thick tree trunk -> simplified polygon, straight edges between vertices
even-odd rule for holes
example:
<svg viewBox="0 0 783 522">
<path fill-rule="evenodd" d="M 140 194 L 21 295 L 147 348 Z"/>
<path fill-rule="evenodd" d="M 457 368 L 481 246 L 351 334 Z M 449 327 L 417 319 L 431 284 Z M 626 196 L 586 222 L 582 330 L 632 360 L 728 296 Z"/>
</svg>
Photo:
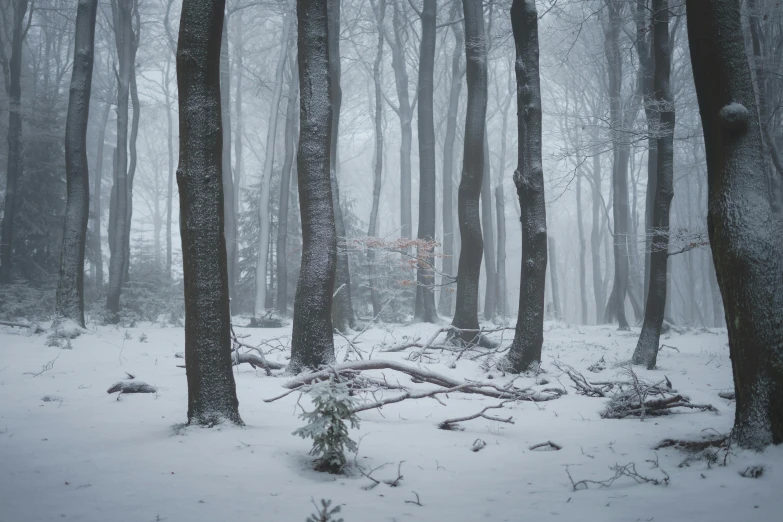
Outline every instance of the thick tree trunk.
<svg viewBox="0 0 783 522">
<path fill-rule="evenodd" d="M 635 364 L 643 364 L 652 370 L 656 365 L 659 348 L 659 340 L 665 312 L 667 267 L 669 239 L 669 222 L 670 206 L 674 191 L 673 170 L 674 157 L 673 136 L 675 122 L 674 101 L 670 84 L 671 50 L 669 39 L 669 0 L 652 0 L 653 29 L 654 75 L 654 94 L 660 127 L 657 132 L 657 171 L 653 215 L 653 235 L 651 243 L 649 285 L 643 327 L 631 361 Z"/>
<path fill-rule="evenodd" d="M 465 22 L 465 34 L 467 89 L 468 93 L 464 139 L 463 171 L 459 188 L 458 209 L 461 249 L 458 267 L 456 309 L 452 324 L 462 330 L 463 339 L 472 341 L 478 329 L 478 307 L 480 270 L 483 251 L 483 243 L 480 219 L 479 204 L 484 167 L 484 148 L 483 143 L 486 124 L 487 92 L 487 44 L 485 34 L 482 0 L 462 0 Z"/>
<path fill-rule="evenodd" d="M 104 147 L 107 127 L 112 105 L 110 101 L 113 93 L 109 92 L 101 114 L 97 141 L 96 154 L 96 160 L 94 172 L 93 185 L 92 207 L 93 223 L 91 234 L 93 255 L 94 279 L 97 291 L 102 291 L 104 279 L 101 234 L 101 224 L 102 210 L 101 199 L 103 175 L 104 151 Z"/>
<path fill-rule="evenodd" d="M 180 199 L 180 223 L 185 285 L 185 359 L 188 387 L 188 423 L 211 427 L 225 421 L 241 425 L 231 359 L 231 325 L 224 220 L 222 172 L 222 118 L 220 94 L 220 53 L 225 0 L 183 0 L 177 55 L 177 70 L 180 124 L 180 152 L 177 176 Z"/>
<path fill-rule="evenodd" d="M 337 242 L 332 201 L 329 154 L 331 149 L 332 110 L 329 65 L 329 49 L 327 0 L 297 0 L 298 34 L 298 53 L 300 92 L 300 136 L 297 157 L 298 184 L 302 222 L 302 261 L 294 308 L 291 358 L 288 371 L 295 373 L 307 369 L 314 369 L 323 364 L 332 364 L 335 360 L 331 314 L 335 277 Z"/>
<path fill-rule="evenodd" d="M 8 99 L 8 128 L 7 141 L 8 145 L 7 156 L 6 186 L 2 227 L 2 235 L 0 239 L 0 284 L 9 284 L 11 279 L 14 220 L 17 210 L 17 187 L 21 169 L 21 149 L 22 127 L 21 104 L 21 78 L 23 43 L 26 33 L 26 29 L 24 25 L 29 0 L 13 0 L 13 15 L 11 43 L 11 51 L 8 70 L 9 79 L 6 83 Z"/>
<path fill-rule="evenodd" d="M 436 37 L 436 22 L 437 0 L 424 0 L 421 13 L 422 35 L 421 40 L 418 85 L 419 93 L 418 110 L 419 170 L 420 177 L 419 190 L 419 216 L 418 239 L 428 242 L 427 246 L 419 246 L 418 258 L 415 314 L 417 319 L 432 323 L 438 320 L 435 302 L 434 286 L 435 282 L 433 249 L 429 246 L 434 240 L 436 224 L 436 186 L 435 137 L 433 107 L 434 83 L 434 68 Z"/>
<path fill-rule="evenodd" d="M 542 121 L 539 71 L 538 19 L 535 0 L 514 0 L 511 9 L 511 21 L 516 50 L 516 63 L 518 122 L 518 166 L 514 178 L 521 208 L 522 238 L 522 254 L 518 319 L 513 342 L 508 355 L 508 364 L 515 373 L 537 368 L 540 363 L 543 340 L 544 302 L 547 255 L 547 234 L 542 161 Z"/>
<path fill-rule="evenodd" d="M 378 217 L 382 184 L 384 149 L 383 122 L 382 74 L 384 31 L 384 23 L 386 8 L 386 0 L 379 0 L 377 5 L 373 2 L 378 32 L 378 36 L 375 59 L 373 65 L 373 77 L 375 102 L 374 109 L 374 165 L 373 196 L 368 228 L 368 237 L 375 237 L 378 233 Z M 377 284 L 374 248 L 367 248 L 367 257 L 371 302 L 373 309 L 373 318 L 381 314 L 382 306 L 379 290 Z"/>
<path fill-rule="evenodd" d="M 288 218 L 290 198 L 291 174 L 295 150 L 296 109 L 299 87 L 298 68 L 295 60 L 292 64 L 287 103 L 284 141 L 285 155 L 281 173 L 276 255 L 277 267 L 277 292 L 276 309 L 281 316 L 287 315 L 288 303 L 288 275 L 287 268 L 288 264 L 287 249 Z"/>
<path fill-rule="evenodd" d="M 86 136 L 88 123 L 94 54 L 95 26 L 98 0 L 79 0 L 75 22 L 74 53 L 65 136 L 65 148 L 67 195 L 56 302 L 56 314 L 59 318 L 72 320 L 84 328 L 84 259 L 89 211 L 89 180 Z"/>
<path fill-rule="evenodd" d="M 725 308 L 736 395 L 736 411 L 732 437 L 740 447 L 760 450 L 769 444 L 783 443 L 783 327 L 779 318 L 783 307 L 783 246 L 780 241 L 780 224 L 774 219 L 763 153 L 762 137 L 753 84 L 744 45 L 737 38 L 742 32 L 739 0 L 686 0 L 688 20 L 699 20 L 698 24 L 687 24 L 694 79 L 704 132 L 708 171 L 708 228 L 716 270 Z"/>
<path fill-rule="evenodd" d="M 109 283 L 107 295 L 107 320 L 112 323 L 119 323 L 120 296 L 125 273 L 126 249 L 128 244 L 125 237 L 130 225 L 128 221 L 129 214 L 128 195 L 128 134 L 129 96 L 133 57 L 132 48 L 133 33 L 131 15 L 134 0 L 112 0 L 112 9 L 118 58 L 117 89 L 118 94 L 117 111 L 117 139 L 115 173 L 112 194 L 114 200 L 111 210 L 114 217 L 110 217 L 110 246 Z"/>
<path fill-rule="evenodd" d="M 451 27 L 455 37 L 455 45 L 452 57 L 451 78 L 449 92 L 449 100 L 444 143 L 443 148 L 443 173 L 442 177 L 443 197 L 443 250 L 442 273 L 447 280 L 442 282 L 442 286 L 439 302 L 439 310 L 442 315 L 448 316 L 452 313 L 454 285 L 452 281 L 454 276 L 455 235 L 453 217 L 454 213 L 453 204 L 453 185 L 454 147 L 456 139 L 457 119 L 459 107 L 459 101 L 464 71 L 461 61 L 464 50 L 464 38 L 460 23 L 453 23 Z M 451 17 L 453 22 L 459 15 L 459 2 L 454 2 L 455 8 Z"/>
<path fill-rule="evenodd" d="M 231 158 L 231 123 L 230 66 L 228 28 L 229 19 L 225 17 L 221 39 L 220 68 L 220 82 L 222 121 L 223 134 L 222 153 L 223 190 L 224 200 L 225 237 L 227 252 L 227 262 L 229 293 L 231 299 L 235 299 L 236 270 L 238 249 L 237 240 L 237 218 L 235 214 L 234 193 Z"/>
<path fill-rule="evenodd" d="M 489 321 L 497 315 L 497 270 L 495 253 L 494 222 L 492 208 L 491 167 L 490 156 L 487 134 L 485 130 L 483 142 L 484 168 L 481 191 L 481 218 L 483 241 L 485 274 L 486 278 L 484 308 L 484 318 Z"/>
<path fill-rule="evenodd" d="M 256 271 L 255 290 L 255 303 L 254 312 L 256 317 L 262 317 L 266 308 L 267 294 L 267 279 L 269 252 L 270 224 L 270 214 L 269 207 L 271 184 L 271 179 L 273 174 L 275 147 L 277 132 L 277 122 L 284 81 L 284 74 L 285 64 L 288 59 L 288 47 L 293 19 L 293 13 L 286 13 L 281 38 L 281 47 L 275 73 L 275 85 L 272 95 L 265 151 L 264 167 L 258 206 L 260 226 Z"/>
<path fill-rule="evenodd" d="M 622 25 L 622 0 L 606 0 L 609 16 L 605 29 L 605 48 L 608 65 L 608 96 L 610 100 L 610 113 L 613 154 L 612 182 L 613 186 L 613 252 L 615 263 L 615 273 L 612 291 L 606 309 L 605 319 L 607 323 L 617 318 L 620 330 L 630 330 L 625 314 L 625 302 L 628 290 L 629 272 L 628 237 L 628 159 L 630 147 L 628 137 L 623 127 L 624 122 L 621 98 L 622 74 L 622 58 L 619 38 Z"/>
</svg>

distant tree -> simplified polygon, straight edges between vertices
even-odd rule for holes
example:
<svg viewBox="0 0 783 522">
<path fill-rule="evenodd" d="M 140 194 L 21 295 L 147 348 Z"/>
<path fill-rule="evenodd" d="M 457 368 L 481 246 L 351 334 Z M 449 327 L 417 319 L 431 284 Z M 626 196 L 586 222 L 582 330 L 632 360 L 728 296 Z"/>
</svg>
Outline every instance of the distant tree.
<svg viewBox="0 0 783 522">
<path fill-rule="evenodd" d="M 75 28 L 74 58 L 65 135 L 65 151 L 67 183 L 67 200 L 56 303 L 56 313 L 59 317 L 71 319 L 84 328 L 84 260 L 89 212 L 89 178 L 87 160 L 87 132 L 94 54 L 95 28 L 98 0 L 78 0 Z"/>
<path fill-rule="evenodd" d="M 117 87 L 118 98 L 117 107 L 117 142 L 114 181 L 112 189 L 112 204 L 110 210 L 110 245 L 109 283 L 107 297 L 108 320 L 116 324 L 119 320 L 121 290 L 127 271 L 125 266 L 129 257 L 129 240 L 126 236 L 130 230 L 128 162 L 129 98 L 134 55 L 133 42 L 132 12 L 135 6 L 135 0 L 111 0 L 115 36 L 118 58 Z"/>
<path fill-rule="evenodd" d="M 466 69 L 468 91 L 464 143 L 463 171 L 459 189 L 458 208 L 461 247 L 457 279 L 456 309 L 452 324 L 464 331 L 462 337 L 466 339 L 473 339 L 478 329 L 478 310 L 479 280 L 483 246 L 479 209 L 479 204 L 484 166 L 484 135 L 486 124 L 487 92 L 487 46 L 484 25 L 483 9 L 481 0 L 463 0 L 465 27 Z"/>
<path fill-rule="evenodd" d="M 231 360 L 230 315 L 226 244 L 224 234 L 224 206 L 222 175 L 222 118 L 220 98 L 220 52 L 225 0 L 183 0 L 177 52 L 177 81 L 179 96 L 180 147 L 177 177 L 180 201 L 180 218 L 185 290 L 185 359 L 188 387 L 188 423 L 211 427 L 223 421 L 241 425 Z"/>
<path fill-rule="evenodd" d="M 536 368 L 540 364 L 543 338 L 544 303 L 547 256 L 547 237 L 546 214 L 542 160 L 542 122 L 539 67 L 538 20 L 535 0 L 514 0 L 511 9 L 511 21 L 516 50 L 516 63 L 518 122 L 518 166 L 514 176 L 521 209 L 522 237 L 522 254 L 518 316 L 514 339 L 508 355 L 509 366 L 516 373 Z"/>
<path fill-rule="evenodd" d="M 650 369 L 655 368 L 659 346 L 659 339 L 664 317 L 667 287 L 667 266 L 669 254 L 669 213 L 674 191 L 673 167 L 674 159 L 674 147 L 673 140 L 675 119 L 673 93 L 670 86 L 671 48 L 669 40 L 669 0 L 652 0 L 653 32 L 652 42 L 654 63 L 654 82 L 653 93 L 656 109 L 656 117 L 659 127 L 655 148 L 656 160 L 654 164 L 658 172 L 655 178 L 652 217 L 648 288 L 643 327 L 632 360 L 634 364 L 644 364 Z"/>
<path fill-rule="evenodd" d="M 687 19 L 699 23 L 688 23 L 688 35 L 693 73 L 705 140 L 708 175 L 708 229 L 715 267 L 725 310 L 736 395 L 735 419 L 732 437 L 740 447 L 762 450 L 766 445 L 783 443 L 783 324 L 780 319 L 783 308 L 783 248 L 781 224 L 774 216 L 763 152 L 762 134 L 751 72 L 742 38 L 742 20 L 739 0 L 686 0 Z"/>
<path fill-rule="evenodd" d="M 420 14 L 421 24 L 421 35 L 418 86 L 419 97 L 418 106 L 418 131 L 420 164 L 419 171 L 420 176 L 419 189 L 419 224 L 417 237 L 427 245 L 434 239 L 436 224 L 436 179 L 434 115 L 433 117 L 434 70 L 436 39 L 437 0 L 424 0 Z M 428 262 L 418 264 L 415 311 L 417 319 L 427 322 L 436 322 L 438 318 L 435 302 L 434 289 L 434 258 L 430 251 L 423 255 L 419 252 L 418 257 L 422 257 Z"/>
<path fill-rule="evenodd" d="M 0 52 L 2 58 L 8 104 L 8 130 L 7 139 L 8 143 L 5 198 L 2 231 L 0 238 L 0 284 L 10 284 L 11 278 L 14 220 L 19 205 L 17 199 L 17 187 L 21 172 L 22 109 L 21 104 L 21 81 L 23 42 L 30 27 L 32 12 L 25 22 L 28 5 L 28 0 L 11 0 L 2 9 L 11 21 L 10 54 L 7 56 L 3 40 L 0 38 Z"/>
<path fill-rule="evenodd" d="M 296 372 L 335 361 L 331 312 L 335 278 L 337 240 L 335 228 L 330 175 L 330 156 L 332 133 L 332 114 L 329 55 L 327 0 L 297 0 L 299 81 L 300 85 L 300 133 L 297 160 L 298 187 L 302 222 L 302 260 L 294 307 L 290 371 Z"/>
</svg>

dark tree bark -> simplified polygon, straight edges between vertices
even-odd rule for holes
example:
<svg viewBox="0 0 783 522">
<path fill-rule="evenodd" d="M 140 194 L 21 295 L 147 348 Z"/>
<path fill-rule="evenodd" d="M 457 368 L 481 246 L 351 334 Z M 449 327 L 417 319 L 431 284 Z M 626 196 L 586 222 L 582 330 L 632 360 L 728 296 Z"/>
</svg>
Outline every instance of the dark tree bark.
<svg viewBox="0 0 783 522">
<path fill-rule="evenodd" d="M 542 162 L 542 121 L 539 71 L 538 20 L 535 0 L 514 0 L 511 9 L 511 19 L 516 51 L 517 104 L 518 108 L 518 166 L 514 178 L 521 208 L 522 238 L 522 253 L 519 307 L 515 336 L 508 355 L 509 366 L 515 372 L 521 372 L 536 368 L 540 364 L 543 339 L 544 302 L 547 255 L 547 235 Z"/>
<path fill-rule="evenodd" d="M 287 267 L 288 263 L 287 252 L 288 219 L 290 196 L 291 177 L 295 148 L 295 127 L 296 108 L 298 97 L 299 87 L 298 68 L 295 60 L 292 64 L 287 103 L 284 141 L 285 155 L 281 173 L 276 256 L 277 264 L 277 295 L 276 306 L 278 313 L 282 316 L 287 315 L 288 303 L 288 276 Z"/>
<path fill-rule="evenodd" d="M 378 0 L 377 4 L 373 1 L 372 3 L 378 31 L 376 54 L 373 65 L 373 76 L 375 103 L 374 108 L 374 132 L 375 136 L 374 163 L 373 198 L 368 227 L 368 236 L 375 237 L 378 233 L 378 217 L 382 184 L 383 163 L 384 151 L 383 120 L 382 77 L 382 64 L 384 40 L 384 24 L 386 8 L 386 0 Z M 382 306 L 377 285 L 374 248 L 367 248 L 367 256 L 371 301 L 374 317 L 381 313 Z"/>
<path fill-rule="evenodd" d="M 736 410 L 732 437 L 740 447 L 760 450 L 769 444 L 783 443 L 783 328 L 780 319 L 783 308 L 783 254 L 780 225 L 774 218 L 764 161 L 762 137 L 753 84 L 745 48 L 741 39 L 742 29 L 739 0 L 687 0 L 687 19 L 700 21 L 688 24 L 691 60 L 705 139 L 708 173 L 708 229 L 717 275 L 725 309 L 736 396 Z"/>
<path fill-rule="evenodd" d="M 97 291 L 102 291 L 104 279 L 101 234 L 101 225 L 102 209 L 101 200 L 103 173 L 105 139 L 107 126 L 112 104 L 110 100 L 113 98 L 113 89 L 108 89 L 103 109 L 100 118 L 99 128 L 97 140 L 95 169 L 94 170 L 92 205 L 93 224 L 91 234 L 93 255 L 94 279 Z"/>
<path fill-rule="evenodd" d="M 332 201 L 330 167 L 332 120 L 331 88 L 330 81 L 327 0 L 297 0 L 298 34 L 298 54 L 300 93 L 300 133 L 297 161 L 298 186 L 302 221 L 302 261 L 294 308 L 291 358 L 288 370 L 295 373 L 305 369 L 314 369 L 323 364 L 330 364 L 335 361 L 331 313 L 335 279 L 336 255 L 337 242 Z"/>
<path fill-rule="evenodd" d="M 483 141 L 484 165 L 484 171 L 482 179 L 481 196 L 481 217 L 486 279 L 484 309 L 484 318 L 490 320 L 496 316 L 497 312 L 497 271 L 495 251 L 494 224 L 492 206 L 491 171 L 490 154 L 486 129 Z"/>
<path fill-rule="evenodd" d="M 188 422 L 193 425 L 212 426 L 225 421 L 241 425 L 231 359 L 231 321 L 229 299 L 226 245 L 224 235 L 224 205 L 222 177 L 222 119 L 220 93 L 220 61 L 222 26 L 224 17 L 225 0 L 183 0 L 177 52 L 177 80 L 179 96 L 180 149 L 177 176 L 180 199 L 180 216 L 185 292 L 185 359 L 188 387 Z"/>
<path fill-rule="evenodd" d="M 608 65 L 608 94 L 610 101 L 610 113 L 613 154 L 612 180 L 613 188 L 613 251 L 615 263 L 615 273 L 613 286 L 606 309 L 605 322 L 611 322 L 617 317 L 620 330 L 630 330 L 625 314 L 625 302 L 628 290 L 629 274 L 629 259 L 627 242 L 629 215 L 628 188 L 628 162 L 630 143 L 624 128 L 624 121 L 621 96 L 622 76 L 622 58 L 619 38 L 622 25 L 623 0 L 605 0 L 608 11 L 608 20 L 605 26 L 605 48 Z"/>
<path fill-rule="evenodd" d="M 649 269 L 649 284 L 642 331 L 632 358 L 632 363 L 646 365 L 649 370 L 656 366 L 660 334 L 665 312 L 670 207 L 674 192 L 673 167 L 674 159 L 673 136 L 675 121 L 674 102 L 670 81 L 671 57 L 671 46 L 669 40 L 669 0 L 652 0 L 653 29 L 654 75 L 654 93 L 657 116 L 660 126 L 657 133 L 657 174 L 655 184 L 651 247 Z"/>
<path fill-rule="evenodd" d="M 452 324 L 463 331 L 461 335 L 464 340 L 473 340 L 478 329 L 478 314 L 479 280 L 483 249 L 479 204 L 484 166 L 484 148 L 483 143 L 486 124 L 487 92 L 487 44 L 485 34 L 482 0 L 463 0 L 465 33 L 467 89 L 468 93 L 464 139 L 464 152 L 462 178 L 459 186 L 458 209 L 461 249 L 458 267 L 456 309 Z"/>
<path fill-rule="evenodd" d="M 452 314 L 453 296 L 453 287 L 455 244 L 453 216 L 453 187 L 454 147 L 456 139 L 457 118 L 459 107 L 459 100 L 462 87 L 462 79 L 465 71 L 461 64 L 464 46 L 464 40 L 462 28 L 460 23 L 452 23 L 451 27 L 455 37 L 455 47 L 452 55 L 451 76 L 446 127 L 443 149 L 443 177 L 442 181 L 443 193 L 443 250 L 442 273 L 447 280 L 448 286 L 443 283 L 439 301 L 439 310 L 442 315 L 448 316 Z M 451 17 L 453 22 L 460 16 L 459 2 L 454 2 L 454 9 Z"/>
<path fill-rule="evenodd" d="M 17 186 L 21 171 L 21 150 L 22 128 L 21 103 L 21 78 L 23 43 L 29 26 L 29 20 L 25 28 L 25 16 L 28 6 L 28 0 L 12 0 L 12 21 L 11 50 L 8 71 L 9 78 L 6 83 L 8 99 L 9 118 L 7 140 L 8 145 L 7 156 L 6 186 L 2 227 L 2 235 L 0 239 L 0 284 L 9 284 L 11 280 L 13 237 L 13 227 L 18 205 L 17 198 Z"/>
<path fill-rule="evenodd" d="M 225 237 L 227 252 L 227 263 L 230 299 L 235 299 L 235 293 L 237 257 L 237 216 L 235 215 L 234 192 L 231 159 L 231 120 L 230 69 L 228 26 L 229 20 L 226 16 L 224 21 L 221 39 L 220 70 L 220 81 L 221 103 L 223 136 L 222 151 L 223 193 L 224 197 Z"/>
<path fill-rule="evenodd" d="M 340 54 L 339 42 L 340 38 L 340 0 L 327 0 L 328 5 L 329 29 L 329 69 L 331 90 L 332 118 L 330 161 L 330 172 L 332 188 L 332 201 L 336 231 L 338 243 L 344 241 L 346 236 L 339 196 L 338 161 L 339 125 L 342 100 Z M 349 262 L 347 249 L 338 249 L 336 271 L 336 288 L 342 288 L 333 299 L 333 326 L 342 332 L 355 326 L 355 319 L 352 301 L 352 297 Z"/>
<path fill-rule="evenodd" d="M 436 223 L 436 186 L 435 137 L 433 107 L 437 0 L 424 0 L 420 16 L 422 29 L 418 84 L 419 93 L 418 108 L 419 170 L 420 177 L 419 190 L 419 216 L 418 239 L 431 243 L 434 239 Z M 415 314 L 417 319 L 432 323 L 438 320 L 435 302 L 434 287 L 434 257 L 432 248 L 419 246 L 418 260 Z M 423 247 L 426 252 L 420 252 Z"/>
<path fill-rule="evenodd" d="M 86 136 L 88 123 L 94 54 L 95 26 L 98 0 L 79 0 L 75 22 L 74 53 L 65 136 L 65 147 L 67 198 L 56 301 L 56 314 L 59 318 L 72 320 L 84 328 L 84 259 L 89 211 L 89 180 Z"/>
<path fill-rule="evenodd" d="M 112 323 L 119 323 L 120 296 L 125 273 L 126 251 L 128 244 L 125 238 L 126 231 L 129 231 L 128 176 L 128 127 L 130 79 L 132 72 L 133 53 L 132 49 L 133 31 L 131 18 L 134 0 L 111 0 L 118 59 L 117 88 L 118 95 L 117 110 L 117 138 L 115 171 L 112 195 L 114 201 L 110 210 L 110 246 L 109 283 L 107 295 L 107 320 Z"/>
</svg>

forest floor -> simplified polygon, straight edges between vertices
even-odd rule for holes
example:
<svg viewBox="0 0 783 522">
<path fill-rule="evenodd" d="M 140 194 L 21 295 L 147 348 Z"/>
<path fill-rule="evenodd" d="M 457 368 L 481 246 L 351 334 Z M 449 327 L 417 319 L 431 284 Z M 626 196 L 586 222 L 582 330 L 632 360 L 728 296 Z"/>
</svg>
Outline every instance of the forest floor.
<svg viewBox="0 0 783 522">
<path fill-rule="evenodd" d="M 371 475 L 382 483 L 376 487 L 353 466 L 346 477 L 313 472 L 310 442 L 291 435 L 301 424 L 298 392 L 270 404 L 262 401 L 283 393 L 286 379 L 243 364 L 235 370 L 240 409 L 246 427 L 186 428 L 187 392 L 184 362 L 175 355 L 184 350 L 184 329 L 147 324 L 127 329 L 98 326 L 70 342 L 71 350 L 47 345 L 47 335 L 0 326 L 0 522 L 64 520 L 114 522 L 243 521 L 302 522 L 315 510 L 310 500 L 330 499 L 343 507 L 340 516 L 347 522 L 390 521 L 684 521 L 779 521 L 783 512 L 783 447 L 771 447 L 762 454 L 732 450 L 714 463 L 699 459 L 680 467 L 687 455 L 673 448 L 651 449 L 665 438 L 699 440 L 706 435 L 726 434 L 732 426 L 734 403 L 717 395 L 733 388 L 725 329 L 666 334 L 657 371 L 636 370 L 639 377 L 656 382 L 668 377 L 673 387 L 696 403 L 711 403 L 719 411 L 679 410 L 670 416 L 610 420 L 599 417 L 608 400 L 575 394 L 571 381 L 554 366 L 557 361 L 570 365 L 593 381 L 621 380 L 640 331 L 618 332 L 614 326 L 580 327 L 547 322 L 541 375 L 516 379 L 516 386 L 566 387 L 568 394 L 549 402 L 520 402 L 487 412 L 500 417 L 513 416 L 514 425 L 481 418 L 460 424 L 465 431 L 443 431 L 435 426 L 444 419 L 473 414 L 500 400 L 457 392 L 435 399 L 411 400 L 360 413 L 361 427 L 350 434 L 361 443 L 356 463 L 368 470 L 389 463 Z M 437 327 L 415 324 L 371 328 L 358 338 L 365 356 L 405 362 L 410 352 L 381 353 L 378 347 L 417 337 L 426 340 Z M 420 366 L 453 377 L 505 383 L 512 378 L 454 353 L 434 351 Z M 235 329 L 248 345 L 272 339 L 264 348 L 270 361 L 285 362 L 291 326 L 279 329 Z M 621 477 L 606 488 L 596 484 L 575 490 L 570 479 L 603 481 L 614 476 L 611 466 L 630 464 L 643 476 L 660 481 L 658 485 Z M 157 387 L 157 394 L 107 394 L 108 387 L 129 376 Z M 370 372 L 421 391 L 434 388 L 427 384 L 412 384 L 409 376 L 388 370 Z M 740 476 L 750 465 L 764 464 L 764 474 L 756 479 Z M 550 440 L 563 447 L 558 451 L 529 450 L 530 446 Z M 347 342 L 337 336 L 338 360 L 342 362 Z M 398 478 L 398 468 L 403 476 L 395 488 L 383 482 Z M 479 452 L 471 451 L 478 439 L 487 443 Z M 505 331 L 504 346 L 509 344 L 514 331 Z"/>
</svg>

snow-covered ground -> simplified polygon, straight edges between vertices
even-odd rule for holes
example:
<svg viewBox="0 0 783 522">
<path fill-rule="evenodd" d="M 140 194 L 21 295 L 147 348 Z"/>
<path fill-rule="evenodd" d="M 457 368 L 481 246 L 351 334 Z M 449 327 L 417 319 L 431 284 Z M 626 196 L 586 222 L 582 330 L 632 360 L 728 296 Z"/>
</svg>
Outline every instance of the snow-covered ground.
<svg viewBox="0 0 783 522">
<path fill-rule="evenodd" d="M 407 401 L 360 414 L 362 425 L 351 436 L 361 442 L 357 461 L 367 469 L 390 463 L 372 475 L 379 480 L 395 480 L 400 461 L 403 478 L 397 488 L 384 484 L 366 490 L 371 481 L 357 473 L 336 477 L 311 470 L 310 442 L 290 435 L 300 425 L 297 392 L 270 404 L 262 400 L 283 393 L 284 376 L 269 377 L 245 364 L 235 372 L 241 413 L 246 428 L 185 429 L 187 398 L 185 372 L 175 354 L 184 350 L 184 330 L 147 325 L 129 329 L 98 327 L 71 341 L 72 350 L 47 345 L 46 334 L 33 334 L 0 326 L 0 521 L 233 521 L 303 522 L 314 509 L 310 501 L 325 498 L 343 506 L 341 516 L 348 522 L 389 521 L 668 521 L 783 521 L 783 447 L 772 447 L 762 454 L 741 452 L 731 455 L 725 468 L 701 461 L 679 468 L 686 455 L 674 449 L 652 450 L 664 438 L 699 439 L 703 434 L 728 432 L 733 422 L 733 403 L 716 395 L 733 387 L 725 330 L 668 335 L 661 353 L 658 371 L 637 373 L 650 380 L 669 378 L 676 389 L 697 403 L 712 403 L 720 413 L 687 410 L 672 416 L 645 419 L 605 420 L 598 415 L 608 400 L 575 395 L 568 378 L 552 367 L 556 357 L 595 380 L 613 380 L 632 353 L 638 333 L 617 332 L 615 327 L 580 327 L 546 323 L 543 369 L 550 386 L 565 386 L 570 394 L 550 402 L 509 404 L 494 415 L 514 417 L 515 425 L 479 419 L 462 424 L 464 431 L 445 431 L 435 428 L 440 420 L 475 413 L 499 400 L 456 393 L 434 400 Z M 610 466 L 634 462 L 639 473 L 657 479 L 669 474 L 669 486 L 638 484 L 624 477 L 608 487 L 574 491 L 565 468 L 575 480 L 611 478 Z M 478 362 L 460 359 L 452 369 L 456 355 L 436 353 L 423 367 L 458 378 L 509 380 L 496 371 L 484 372 Z M 359 337 L 363 351 L 411 337 L 428 338 L 436 327 L 420 324 L 370 329 Z M 106 389 L 127 375 L 158 387 L 158 394 L 109 395 Z M 287 345 L 289 329 L 237 329 L 250 345 L 272 337 Z M 760 479 L 743 478 L 739 472 L 756 463 L 766 466 Z M 561 451 L 530 451 L 528 446 L 549 440 L 563 446 Z M 409 376 L 385 371 L 387 380 L 411 385 Z M 376 349 L 371 357 L 405 360 L 407 353 L 381 353 Z M 599 374 L 585 370 L 603 357 L 607 365 Z M 273 350 L 268 359 L 285 362 L 286 352 Z M 470 451 L 477 438 L 487 442 L 481 452 Z M 342 360 L 346 342 L 337 337 L 338 359 Z M 536 379 L 524 376 L 516 385 L 534 385 Z M 413 384 L 414 389 L 432 389 L 428 384 Z M 35 376 L 52 359 L 51 369 Z"/>
</svg>

